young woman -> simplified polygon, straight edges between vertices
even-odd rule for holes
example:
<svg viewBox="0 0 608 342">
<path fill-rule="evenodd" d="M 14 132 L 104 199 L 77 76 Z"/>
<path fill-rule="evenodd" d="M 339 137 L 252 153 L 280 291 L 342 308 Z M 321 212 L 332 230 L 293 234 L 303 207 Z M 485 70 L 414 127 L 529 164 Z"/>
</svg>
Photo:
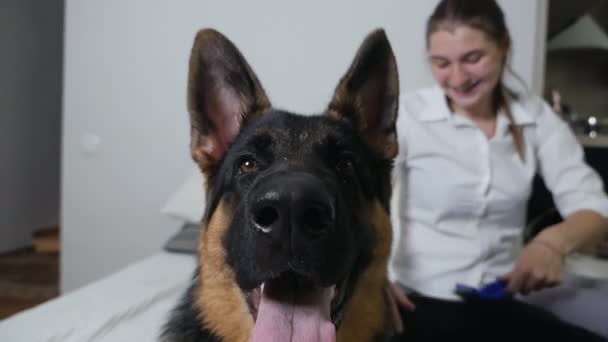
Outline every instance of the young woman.
<svg viewBox="0 0 608 342">
<path fill-rule="evenodd" d="M 592 241 L 600 241 L 608 232 L 608 202 L 601 179 L 583 160 L 583 151 L 569 127 L 537 96 L 511 90 L 504 83 L 511 42 L 502 11 L 494 0 L 442 0 L 427 22 L 427 53 L 436 87 L 402 95 L 398 125 L 400 151 L 395 166 L 397 217 L 391 272 L 393 297 L 403 310 L 403 341 L 439 341 L 444 338 L 470 340 L 529 340 L 535 335 L 546 339 L 555 336 L 571 341 L 603 340 L 591 333 L 559 320 L 553 315 L 518 300 L 494 301 L 463 300 L 453 292 L 457 284 L 477 287 L 501 279 L 510 295 L 524 294 L 557 285 L 563 270 L 565 256 Z M 518 248 L 525 224 L 527 201 L 530 196 L 533 176 L 539 173 L 550 190 L 564 222 L 546 228 L 522 248 Z"/>
</svg>

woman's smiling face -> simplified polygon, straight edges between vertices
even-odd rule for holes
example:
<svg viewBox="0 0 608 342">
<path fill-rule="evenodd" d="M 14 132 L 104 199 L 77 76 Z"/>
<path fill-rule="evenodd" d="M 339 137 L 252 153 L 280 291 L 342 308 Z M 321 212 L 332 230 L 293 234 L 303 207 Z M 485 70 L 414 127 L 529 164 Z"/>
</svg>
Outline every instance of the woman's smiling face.
<svg viewBox="0 0 608 342">
<path fill-rule="evenodd" d="M 482 31 L 463 24 L 454 26 L 453 29 L 440 29 L 430 34 L 428 40 L 428 55 L 430 62 L 433 76 L 450 100 L 454 109 L 461 109 L 467 111 L 475 110 L 481 106 L 492 103 L 492 95 L 497 84 L 500 80 L 506 58 L 507 48 L 502 48 Z"/>
</svg>

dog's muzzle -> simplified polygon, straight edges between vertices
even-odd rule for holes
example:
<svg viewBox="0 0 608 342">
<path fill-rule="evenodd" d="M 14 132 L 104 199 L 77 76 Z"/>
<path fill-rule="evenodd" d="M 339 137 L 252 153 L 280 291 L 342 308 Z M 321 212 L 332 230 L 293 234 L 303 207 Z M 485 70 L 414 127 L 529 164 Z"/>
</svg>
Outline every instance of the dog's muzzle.
<svg viewBox="0 0 608 342">
<path fill-rule="evenodd" d="M 335 277 L 320 271 L 322 256 L 328 255 L 329 244 L 324 242 L 336 232 L 336 210 L 334 197 L 320 179 L 312 174 L 301 172 L 290 172 L 268 175 L 254 185 L 249 195 L 247 209 L 249 225 L 256 233 L 263 246 L 277 252 L 272 254 L 273 259 L 282 258 L 285 262 L 273 277 L 266 279 L 261 287 L 253 291 L 257 299 L 252 299 L 255 323 L 253 341 L 282 340 L 300 339 L 304 335 L 313 334 L 318 341 L 333 341 L 335 337 L 335 326 L 337 322 L 332 319 L 336 295 L 336 285 L 331 279 Z"/>
</svg>

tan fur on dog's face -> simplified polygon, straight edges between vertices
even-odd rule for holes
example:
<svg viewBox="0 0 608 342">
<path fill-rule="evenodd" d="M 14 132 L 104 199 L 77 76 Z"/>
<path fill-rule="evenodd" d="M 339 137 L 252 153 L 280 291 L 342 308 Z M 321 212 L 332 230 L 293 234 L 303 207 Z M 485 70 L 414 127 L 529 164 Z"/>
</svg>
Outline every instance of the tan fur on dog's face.
<svg viewBox="0 0 608 342">
<path fill-rule="evenodd" d="M 200 284 L 196 299 L 197 305 L 201 308 L 200 324 L 220 336 L 226 341 L 249 341 L 253 325 L 253 321 L 241 290 L 237 285 L 232 271 L 226 262 L 226 251 L 223 244 L 224 237 L 232 215 L 228 205 L 221 201 L 200 237 L 198 250 L 200 266 Z"/>
<path fill-rule="evenodd" d="M 389 261 L 392 236 L 392 229 L 388 212 L 379 202 L 370 203 L 368 215 L 374 223 L 373 228 L 376 232 L 377 246 L 369 266 L 362 275 L 345 312 L 344 320 L 338 332 L 337 341 L 373 341 L 374 333 L 389 328 L 386 323 L 390 320 L 386 306 L 386 299 L 381 294 L 386 285 L 388 259 Z"/>
</svg>

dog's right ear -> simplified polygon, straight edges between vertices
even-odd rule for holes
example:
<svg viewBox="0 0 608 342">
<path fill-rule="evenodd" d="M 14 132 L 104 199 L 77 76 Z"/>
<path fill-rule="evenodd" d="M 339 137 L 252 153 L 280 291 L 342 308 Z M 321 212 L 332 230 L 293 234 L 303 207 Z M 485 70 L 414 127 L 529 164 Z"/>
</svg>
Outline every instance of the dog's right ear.
<svg viewBox="0 0 608 342">
<path fill-rule="evenodd" d="M 195 38 L 190 57 L 188 81 L 187 100 L 191 126 L 191 153 L 193 158 L 206 175 L 210 176 L 214 167 L 223 157 L 226 151 L 248 119 L 267 111 L 272 107 L 259 81 L 246 61 L 234 44 L 220 33 L 211 29 L 206 29 L 198 32 Z"/>
<path fill-rule="evenodd" d="M 396 156 L 398 149 L 396 122 L 398 111 L 399 89 L 398 71 L 395 57 L 385 32 L 381 29 L 377 29 L 368 35 L 360 47 L 350 67 L 337 86 L 332 100 L 328 108 L 328 115 L 351 122 L 362 134 L 372 149 L 388 160 Z"/>
</svg>

